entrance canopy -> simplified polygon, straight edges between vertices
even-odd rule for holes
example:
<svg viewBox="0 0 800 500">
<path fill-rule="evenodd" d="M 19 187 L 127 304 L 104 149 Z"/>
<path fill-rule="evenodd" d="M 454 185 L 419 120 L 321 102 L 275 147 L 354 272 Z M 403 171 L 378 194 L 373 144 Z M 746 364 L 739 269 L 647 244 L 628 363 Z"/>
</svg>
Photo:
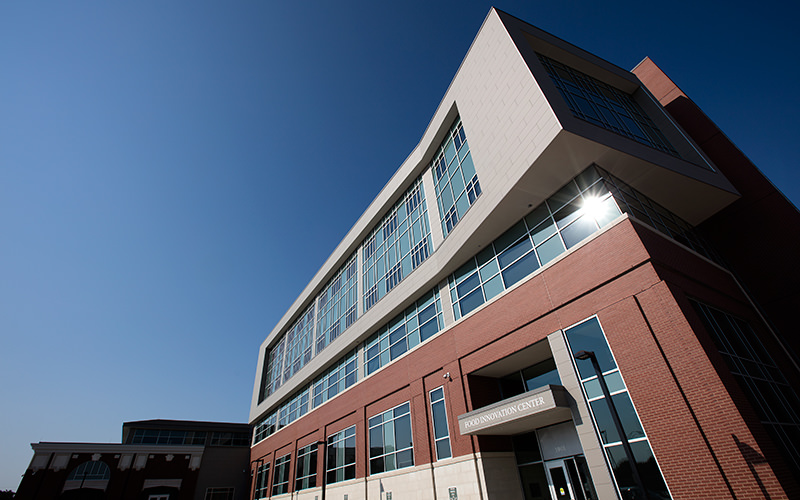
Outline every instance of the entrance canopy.
<svg viewBox="0 0 800 500">
<path fill-rule="evenodd" d="M 462 435 L 513 435 L 560 422 L 571 418 L 568 394 L 565 388 L 559 385 L 547 385 L 537 389 L 515 396 L 465 414 L 458 416 L 459 427 Z"/>
</svg>

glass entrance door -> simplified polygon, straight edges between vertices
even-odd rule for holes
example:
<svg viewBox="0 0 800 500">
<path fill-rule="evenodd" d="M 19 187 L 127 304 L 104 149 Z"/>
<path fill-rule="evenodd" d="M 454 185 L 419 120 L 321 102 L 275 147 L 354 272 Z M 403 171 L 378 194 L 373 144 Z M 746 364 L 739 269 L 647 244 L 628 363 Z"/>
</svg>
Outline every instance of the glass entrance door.
<svg viewBox="0 0 800 500">
<path fill-rule="evenodd" d="M 545 468 L 547 472 L 549 488 L 553 500 L 577 500 L 574 494 L 567 475 L 565 461 L 561 460 L 550 461 L 545 463 Z"/>
<path fill-rule="evenodd" d="M 551 495 L 554 500 L 597 500 L 591 480 L 589 478 L 585 460 L 582 456 L 576 456 L 563 459 L 549 461 L 545 462 L 545 468 L 547 472 L 548 483 Z"/>
</svg>

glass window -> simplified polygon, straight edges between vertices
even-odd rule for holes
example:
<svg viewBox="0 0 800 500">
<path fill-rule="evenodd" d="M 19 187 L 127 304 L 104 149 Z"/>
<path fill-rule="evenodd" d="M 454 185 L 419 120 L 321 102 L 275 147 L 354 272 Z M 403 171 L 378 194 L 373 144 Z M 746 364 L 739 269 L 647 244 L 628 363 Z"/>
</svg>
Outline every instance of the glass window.
<svg viewBox="0 0 800 500">
<path fill-rule="evenodd" d="M 365 311 L 369 309 L 423 262 L 433 251 L 424 192 L 420 176 L 395 205 L 375 227 L 362 244 L 363 272 L 362 279 Z"/>
<path fill-rule="evenodd" d="M 355 464 L 356 460 L 355 443 L 355 426 L 352 426 L 328 437 L 327 442 L 327 459 L 326 484 L 330 484 L 355 478 Z"/>
<path fill-rule="evenodd" d="M 312 443 L 298 450 L 296 473 L 295 491 L 311 488 L 316 486 L 317 459 L 318 447 L 317 443 Z"/>
<path fill-rule="evenodd" d="M 104 462 L 97 460 L 99 461 L 88 461 L 81 464 L 70 473 L 67 480 L 85 480 L 89 481 L 94 480 L 106 480 L 110 479 L 110 468 Z"/>
<path fill-rule="evenodd" d="M 234 494 L 234 487 L 210 487 L 206 489 L 205 500 L 233 500 Z"/>
<path fill-rule="evenodd" d="M 260 464 L 257 470 L 255 490 L 255 499 L 257 500 L 268 497 L 268 487 L 270 464 L 269 462 Z"/>
<path fill-rule="evenodd" d="M 392 409 L 377 415 L 369 419 L 369 442 L 370 474 L 374 474 L 398 469 L 414 465 L 410 412 L 410 403 L 407 402 Z"/>
<path fill-rule="evenodd" d="M 443 386 L 429 392 L 433 425 L 436 454 L 437 460 L 452 457 L 449 434 L 449 429 L 447 419 Z"/>
<path fill-rule="evenodd" d="M 277 411 L 271 413 L 259 421 L 255 426 L 253 444 L 258 443 L 272 434 L 277 430 Z"/>
<path fill-rule="evenodd" d="M 306 310 L 300 318 L 286 333 L 285 358 L 283 372 L 283 382 L 285 382 L 311 360 L 313 354 L 314 328 L 315 323 L 314 308 L 313 302 Z"/>
<path fill-rule="evenodd" d="M 316 340 L 315 355 L 320 352 L 357 320 L 357 267 L 356 256 L 354 253 L 326 285 L 322 292 L 317 297 L 317 310 L 318 316 L 316 328 Z"/>
<path fill-rule="evenodd" d="M 456 319 L 468 314 L 487 301 L 524 279 L 568 249 L 576 245 L 622 214 L 594 165 L 572 180 L 466 263 L 449 277 L 450 290 Z"/>
<path fill-rule="evenodd" d="M 796 473 L 800 472 L 800 400 L 760 341 L 758 335 L 746 321 L 696 301 L 691 302 L 714 341 L 720 353 L 775 443 L 785 456 L 787 462 Z"/>
<path fill-rule="evenodd" d="M 357 354 L 355 349 L 342 358 L 335 364 L 313 382 L 312 404 L 315 409 L 329 399 L 355 384 L 357 380 Z"/>
<path fill-rule="evenodd" d="M 278 495 L 288 493 L 290 458 L 290 453 L 277 459 L 275 465 L 272 490 L 272 495 Z"/>
<path fill-rule="evenodd" d="M 596 166 L 597 171 L 604 179 L 604 186 L 611 191 L 616 203 L 612 206 L 608 200 L 600 206 L 595 217 L 599 224 L 606 224 L 609 217 L 615 218 L 619 211 L 625 212 L 698 253 L 718 263 L 723 264 L 716 252 L 708 245 L 692 226 L 668 210 L 629 186 L 616 177 Z"/>
<path fill-rule="evenodd" d="M 451 231 L 482 192 L 480 187 L 463 126 L 458 116 L 439 147 L 438 151 L 430 165 L 433 175 L 444 237 L 446 238 Z"/>
<path fill-rule="evenodd" d="M 560 378 L 553 357 L 543 361 L 522 370 L 522 378 L 525 384 L 526 390 L 530 391 L 546 385 L 561 385 Z"/>
<path fill-rule="evenodd" d="M 425 341 L 439 331 L 443 326 L 441 303 L 438 289 L 434 288 L 402 313 L 395 317 L 369 338 L 365 342 L 364 357 L 365 374 L 369 375 L 388 363 L 402 355 L 408 350 Z"/>
<path fill-rule="evenodd" d="M 637 103 L 632 96 L 581 72 L 539 54 L 539 59 L 575 116 L 594 124 L 676 157 L 681 157 L 655 124 Z"/>
<path fill-rule="evenodd" d="M 134 429 L 129 440 L 129 444 L 147 444 L 170 445 L 204 445 L 206 440 L 206 432 L 194 431 L 164 430 L 162 429 Z"/>
<path fill-rule="evenodd" d="M 607 385 L 615 390 L 611 397 L 620 419 L 625 436 L 633 451 L 640 475 L 654 498 L 665 499 L 671 498 L 654 456 L 648 440 L 612 354 L 599 321 L 594 316 L 564 331 L 572 354 L 581 351 L 594 351 L 603 374 L 603 379 L 612 383 Z M 625 457 L 621 439 L 611 416 L 611 409 L 601 390 L 599 397 L 593 398 L 598 394 L 599 386 L 598 377 L 590 360 L 576 360 L 574 360 L 578 369 L 585 394 L 591 398 L 589 404 L 596 430 L 599 434 L 608 458 L 612 465 L 617 485 L 624 498 L 640 498 L 632 479 L 630 465 Z"/>
</svg>

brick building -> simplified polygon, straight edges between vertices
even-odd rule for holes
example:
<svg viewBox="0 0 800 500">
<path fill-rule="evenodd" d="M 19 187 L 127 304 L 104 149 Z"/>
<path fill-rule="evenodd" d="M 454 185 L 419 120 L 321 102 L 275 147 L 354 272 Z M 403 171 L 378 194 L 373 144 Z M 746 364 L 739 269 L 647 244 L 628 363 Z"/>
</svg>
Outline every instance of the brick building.
<svg viewBox="0 0 800 500">
<path fill-rule="evenodd" d="M 800 214 L 649 58 L 629 72 L 500 11 L 490 11 L 421 140 L 262 344 L 250 415 L 254 430 L 251 457 L 252 498 L 343 499 L 431 499 L 800 498 L 800 410 L 796 328 L 789 315 L 800 306 L 796 289 L 800 279 L 793 257 L 800 255 Z"/>
<path fill-rule="evenodd" d="M 34 455 L 14 498 L 20 500 L 243 500 L 248 498 L 250 477 L 248 465 L 250 428 L 247 424 L 161 420 L 150 420 L 124 423 L 121 443 L 82 443 L 42 442 L 32 444 Z"/>
</svg>

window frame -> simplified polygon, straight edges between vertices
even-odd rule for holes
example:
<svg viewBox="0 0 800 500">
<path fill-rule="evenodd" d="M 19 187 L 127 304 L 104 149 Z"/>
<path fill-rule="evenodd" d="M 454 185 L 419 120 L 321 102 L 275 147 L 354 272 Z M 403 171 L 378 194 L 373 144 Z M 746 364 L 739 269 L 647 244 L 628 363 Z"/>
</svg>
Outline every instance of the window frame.
<svg viewBox="0 0 800 500">
<path fill-rule="evenodd" d="M 428 392 L 428 397 L 431 414 L 431 427 L 433 432 L 435 456 L 437 461 L 447 459 L 453 457 L 452 446 L 452 441 L 450 438 L 450 426 L 449 419 L 447 415 L 446 400 L 444 385 L 438 387 L 433 389 Z M 434 404 L 438 403 L 442 402 L 442 410 L 444 414 L 445 427 L 446 435 L 441 438 L 437 438 L 436 417 L 434 411 Z M 447 440 L 449 455 L 440 457 L 438 443 Z M 437 391 L 441 391 L 441 398 L 434 401 L 433 398 L 433 393 Z"/>
</svg>

